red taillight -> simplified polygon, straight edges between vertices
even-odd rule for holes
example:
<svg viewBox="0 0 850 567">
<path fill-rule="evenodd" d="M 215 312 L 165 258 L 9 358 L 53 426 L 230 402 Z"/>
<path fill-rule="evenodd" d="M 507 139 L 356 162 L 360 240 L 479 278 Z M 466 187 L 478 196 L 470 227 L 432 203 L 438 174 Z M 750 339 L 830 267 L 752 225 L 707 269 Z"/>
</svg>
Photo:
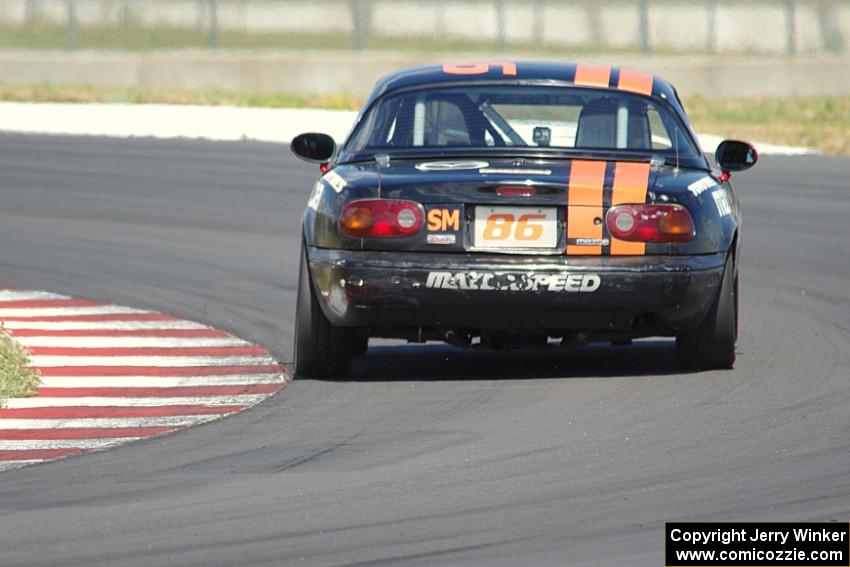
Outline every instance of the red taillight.
<svg viewBox="0 0 850 567">
<path fill-rule="evenodd" d="M 692 240 L 695 235 L 694 223 L 691 216 L 685 207 L 675 204 L 666 204 L 636 205 L 618 205 L 610 208 L 606 217 L 606 224 L 610 234 L 614 237 L 622 240 L 644 242 L 686 242 Z"/>
<path fill-rule="evenodd" d="M 422 205 L 413 201 L 384 199 L 362 199 L 347 203 L 343 208 L 339 217 L 339 228 L 342 235 L 352 238 L 401 238 L 408 237 L 420 232 L 424 219 L 424 211 Z"/>
</svg>

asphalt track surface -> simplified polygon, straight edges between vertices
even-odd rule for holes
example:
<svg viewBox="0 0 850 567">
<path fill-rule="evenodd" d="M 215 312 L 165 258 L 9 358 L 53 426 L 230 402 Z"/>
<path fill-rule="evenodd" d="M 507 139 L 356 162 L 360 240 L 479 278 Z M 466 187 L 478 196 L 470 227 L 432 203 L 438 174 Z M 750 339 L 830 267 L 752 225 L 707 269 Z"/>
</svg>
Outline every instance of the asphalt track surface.
<svg viewBox="0 0 850 567">
<path fill-rule="evenodd" d="M 673 368 L 671 343 L 650 340 L 630 347 L 592 347 L 569 353 L 466 354 L 448 347 L 381 347 L 369 352 L 350 381 L 297 380 L 278 395 L 245 413 L 174 435 L 0 475 L 0 562 L 4 565 L 208 565 L 212 564 L 361 565 L 662 565 L 664 520 L 850 520 L 850 255 L 849 161 L 823 157 L 765 157 L 755 170 L 735 176 L 745 211 L 742 329 L 736 370 L 681 375 Z M 291 159 L 283 146 L 273 144 L 67 138 L 0 135 L 0 281 L 5 286 L 41 289 L 167 312 L 222 328 L 264 345 L 283 361 L 290 360 L 300 214 L 316 171 Z"/>
</svg>

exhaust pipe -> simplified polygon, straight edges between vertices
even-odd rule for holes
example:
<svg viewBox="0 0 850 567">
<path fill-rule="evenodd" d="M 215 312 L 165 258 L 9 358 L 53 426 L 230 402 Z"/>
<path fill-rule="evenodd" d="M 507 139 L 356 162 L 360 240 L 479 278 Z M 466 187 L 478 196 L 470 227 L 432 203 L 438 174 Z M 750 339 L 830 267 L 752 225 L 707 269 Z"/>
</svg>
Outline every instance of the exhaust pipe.
<svg viewBox="0 0 850 567">
<path fill-rule="evenodd" d="M 586 332 L 579 332 L 571 335 L 564 336 L 561 343 L 561 347 L 567 349 L 574 349 L 580 347 L 588 343 L 589 338 Z"/>
<path fill-rule="evenodd" d="M 444 336 L 444 341 L 449 344 L 455 346 L 465 349 L 469 347 L 471 343 L 471 339 L 469 335 L 465 333 L 460 333 L 454 330 L 447 330 Z"/>
</svg>

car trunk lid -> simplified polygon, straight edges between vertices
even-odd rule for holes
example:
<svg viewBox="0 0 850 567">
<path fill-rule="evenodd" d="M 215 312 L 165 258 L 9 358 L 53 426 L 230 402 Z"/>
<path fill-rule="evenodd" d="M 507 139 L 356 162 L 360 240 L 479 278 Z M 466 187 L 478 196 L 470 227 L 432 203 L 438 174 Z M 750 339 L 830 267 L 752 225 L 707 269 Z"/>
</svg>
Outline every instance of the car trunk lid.
<svg viewBox="0 0 850 567">
<path fill-rule="evenodd" d="M 619 241 L 610 237 L 604 223 L 606 210 L 619 203 L 645 203 L 655 177 L 648 162 L 589 160 L 582 159 L 541 161 L 520 159 L 498 160 L 448 160 L 418 161 L 398 160 L 372 170 L 374 178 L 361 169 L 360 182 L 370 182 L 379 187 L 381 198 L 413 200 L 425 207 L 426 223 L 423 237 L 410 245 L 410 249 L 580 255 L 643 254 L 644 244 Z"/>
</svg>

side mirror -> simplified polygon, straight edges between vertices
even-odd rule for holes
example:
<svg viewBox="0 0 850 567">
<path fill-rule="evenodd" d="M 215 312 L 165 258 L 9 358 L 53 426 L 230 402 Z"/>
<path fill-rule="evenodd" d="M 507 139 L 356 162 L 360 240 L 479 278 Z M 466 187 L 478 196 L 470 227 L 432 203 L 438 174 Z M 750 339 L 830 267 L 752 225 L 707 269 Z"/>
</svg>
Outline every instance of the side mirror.
<svg viewBox="0 0 850 567">
<path fill-rule="evenodd" d="M 715 161 L 721 170 L 726 173 L 741 171 L 751 168 L 758 160 L 758 151 L 750 144 L 742 141 L 726 140 L 718 145 L 715 154 Z"/>
<path fill-rule="evenodd" d="M 323 163 L 328 161 L 334 156 L 336 149 L 336 145 L 334 139 L 329 135 L 318 133 L 306 133 L 296 136 L 291 142 L 290 149 L 295 156 L 303 160 L 313 163 Z"/>
</svg>

